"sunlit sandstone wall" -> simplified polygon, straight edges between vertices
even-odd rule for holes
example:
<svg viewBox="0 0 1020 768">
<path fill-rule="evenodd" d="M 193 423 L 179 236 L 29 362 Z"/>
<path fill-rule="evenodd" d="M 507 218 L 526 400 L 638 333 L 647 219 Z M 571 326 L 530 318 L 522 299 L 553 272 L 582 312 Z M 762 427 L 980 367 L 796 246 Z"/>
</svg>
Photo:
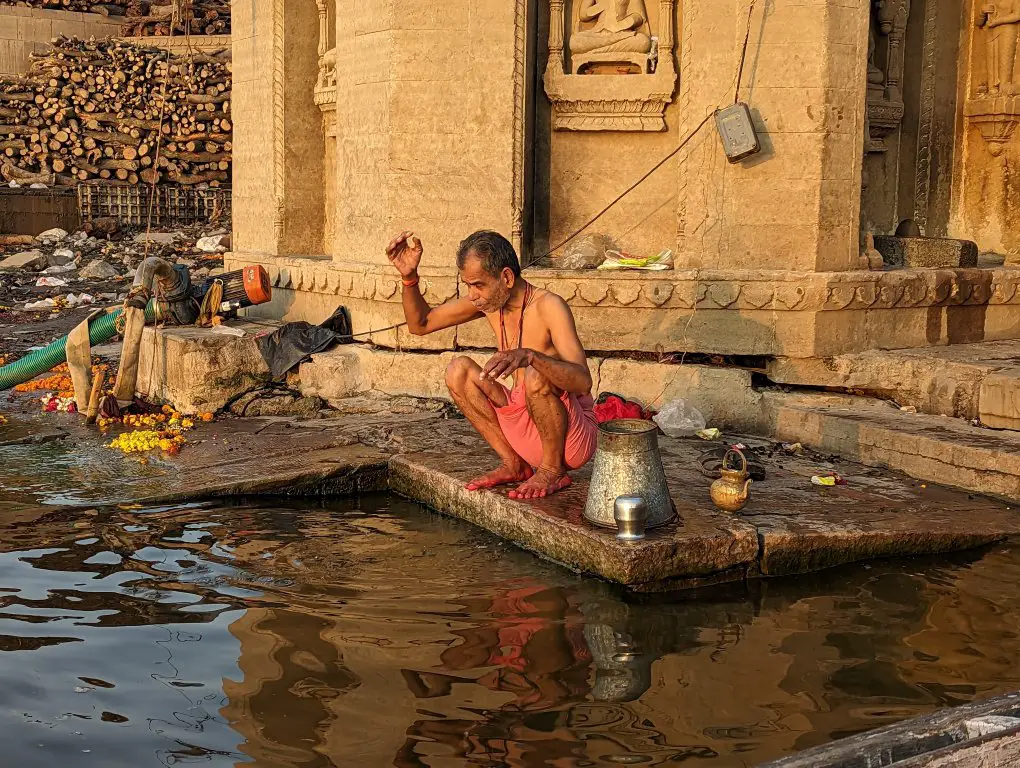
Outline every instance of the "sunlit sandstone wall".
<svg viewBox="0 0 1020 768">
<path fill-rule="evenodd" d="M 740 99 L 750 105 L 764 146 L 761 155 L 734 166 L 726 161 L 713 121 L 675 158 L 627 197 L 592 228 L 618 238 L 623 247 L 645 255 L 678 246 L 683 265 L 720 269 L 781 269 L 811 271 L 841 271 L 856 267 L 867 50 L 867 4 L 851 0 L 758 3 L 750 20 L 746 0 L 689 0 L 677 3 L 675 28 L 679 79 L 673 101 L 665 111 L 665 132 L 545 131 L 551 146 L 547 185 L 537 184 L 536 196 L 548 195 L 551 243 L 561 241 L 679 145 L 713 109 L 733 103 L 741 49 L 750 22 L 749 45 L 741 79 Z M 656 30 L 656 3 L 647 3 Z"/>
<path fill-rule="evenodd" d="M 459 239 L 476 228 L 491 227 L 514 236 L 532 201 L 520 193 L 534 151 L 536 203 L 546 189 L 552 234 L 562 233 L 600 208 L 653 164 L 716 107 L 730 104 L 747 23 L 747 3 L 736 0 L 688 0 L 675 7 L 677 81 L 660 116 L 666 130 L 549 130 L 552 109 L 545 69 L 553 2 L 543 6 L 547 21 L 527 17 L 528 3 L 487 0 L 434 4 L 397 0 L 374 3 L 340 2 L 335 12 L 337 104 L 335 239 L 322 244 L 324 152 L 323 115 L 311 99 L 315 81 L 316 4 L 308 0 L 258 0 L 237 9 L 236 70 L 235 248 L 228 268 L 261 260 L 273 276 L 275 301 L 257 312 L 290 319 L 322 320 L 342 303 L 351 310 L 357 333 L 402 321 L 399 282 L 383 256 L 383 244 L 400 227 L 414 228 L 426 243 L 422 285 L 431 304 L 459 293 L 452 254 Z M 755 5 L 740 95 L 758 116 L 764 153 L 739 165 L 728 165 L 712 126 L 598 226 L 645 253 L 672 243 L 678 253 L 678 269 L 659 273 L 530 272 L 533 282 L 565 296 L 574 311 L 583 342 L 591 351 L 677 351 L 818 357 L 872 348 L 912 347 L 1012 337 L 1018 333 L 1014 276 L 1006 271 L 856 271 L 869 5 L 855 0 L 776 0 Z M 483 323 L 420 339 L 387 331 L 370 339 L 382 345 L 432 349 L 493 344 Z M 525 142 L 527 121 L 521 113 L 522 89 L 534 80 L 537 120 L 545 120 L 549 147 Z M 601 76 L 575 76 L 574 85 L 602 89 Z M 644 3 L 659 11 L 673 0 Z M 632 85 L 622 84 L 617 107 Z"/>
<path fill-rule="evenodd" d="M 427 3 L 403 0 L 370 3 L 338 2 L 335 13 L 337 74 L 336 171 L 332 217 L 324 213 L 322 168 L 329 168 L 320 117 L 310 100 L 315 73 L 316 12 L 310 0 L 257 0 L 236 10 L 234 102 L 237 118 L 235 191 L 237 250 L 281 254 L 329 254 L 340 264 L 384 265 L 382 245 L 400 227 L 414 228 L 427 243 L 427 263 L 447 273 L 451 253 L 463 235 L 482 226 L 513 234 L 534 203 L 537 225 L 535 252 L 567 235 L 664 156 L 714 108 L 731 103 L 748 17 L 744 0 L 647 3 L 651 25 L 659 29 L 661 8 L 672 8 L 674 45 L 660 51 L 660 59 L 679 71 L 665 111 L 664 130 L 620 130 L 611 123 L 593 130 L 551 130 L 549 99 L 540 81 L 535 88 L 536 141 L 529 140 L 523 113 L 532 71 L 541 74 L 547 66 L 548 7 L 529 16 L 525 3 L 486 0 Z M 711 123 L 688 147 L 595 226 L 638 253 L 678 247 L 685 265 L 724 269 L 846 270 L 856 261 L 867 13 L 858 2 L 778 0 L 755 8 L 740 95 L 755 111 L 765 151 L 751 162 L 728 164 Z M 536 173 L 531 199 L 520 199 L 533 152 Z M 319 245 L 326 218 L 336 236 Z M 627 77 L 614 77 L 624 98 L 629 98 Z M 528 50 L 528 38 L 537 36 L 537 50 Z"/>
<path fill-rule="evenodd" d="M 233 193 L 235 248 L 240 251 L 277 255 L 322 253 L 324 145 L 321 114 L 313 101 L 313 87 L 318 70 L 316 44 L 318 37 L 318 17 L 313 0 L 253 0 L 249 3 L 238 3 L 232 10 L 234 72 L 233 77 L 234 154 Z"/>
</svg>

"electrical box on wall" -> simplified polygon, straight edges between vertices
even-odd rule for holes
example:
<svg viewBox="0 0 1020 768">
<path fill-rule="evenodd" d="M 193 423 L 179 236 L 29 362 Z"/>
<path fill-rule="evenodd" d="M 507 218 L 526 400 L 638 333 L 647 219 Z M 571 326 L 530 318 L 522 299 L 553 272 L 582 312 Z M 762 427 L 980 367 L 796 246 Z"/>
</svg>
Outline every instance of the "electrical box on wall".
<svg viewBox="0 0 1020 768">
<path fill-rule="evenodd" d="M 715 115 L 717 127 L 728 162 L 734 163 L 759 152 L 761 148 L 751 117 L 748 106 L 743 103 L 738 103 L 720 110 Z"/>
</svg>

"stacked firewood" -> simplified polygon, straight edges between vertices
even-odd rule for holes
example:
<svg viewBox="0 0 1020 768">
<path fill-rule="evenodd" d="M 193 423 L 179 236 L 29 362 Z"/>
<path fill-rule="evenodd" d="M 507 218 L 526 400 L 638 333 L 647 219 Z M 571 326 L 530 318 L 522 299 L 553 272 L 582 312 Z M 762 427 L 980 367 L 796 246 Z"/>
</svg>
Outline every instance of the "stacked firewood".
<svg viewBox="0 0 1020 768">
<path fill-rule="evenodd" d="M 118 16 L 126 18 L 122 27 L 122 35 L 129 36 L 212 35 L 225 35 L 231 32 L 230 0 L 105 0 L 101 3 L 97 0 L 0 0 L 0 6 L 11 5 L 100 14 L 106 16 Z"/>
<path fill-rule="evenodd" d="M 124 15 L 127 0 L 106 0 L 106 2 L 97 2 L 97 0 L 0 0 L 0 7 L 5 5 L 12 6 L 27 7 L 76 12 L 97 13 L 103 15 Z"/>
<path fill-rule="evenodd" d="M 229 0 L 186 0 L 176 3 L 160 4 L 146 0 L 126 0 L 126 19 L 122 29 L 123 34 L 129 36 L 163 36 L 188 34 L 197 35 L 218 35 L 230 33 L 230 7 Z"/>
<path fill-rule="evenodd" d="M 229 180 L 232 145 L 230 110 L 231 76 L 229 51 L 172 55 L 161 49 L 137 46 L 113 39 L 101 41 L 57 37 L 48 51 L 32 54 L 32 65 L 26 76 L 0 78 L 0 177 L 22 183 L 73 184 L 85 180 L 113 183 L 163 183 L 219 185 Z"/>
</svg>

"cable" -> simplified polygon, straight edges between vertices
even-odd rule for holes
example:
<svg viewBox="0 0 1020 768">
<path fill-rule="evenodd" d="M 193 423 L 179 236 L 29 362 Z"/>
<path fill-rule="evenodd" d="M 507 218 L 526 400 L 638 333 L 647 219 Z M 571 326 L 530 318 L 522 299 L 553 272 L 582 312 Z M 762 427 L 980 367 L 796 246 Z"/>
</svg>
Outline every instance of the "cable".
<svg viewBox="0 0 1020 768">
<path fill-rule="evenodd" d="M 582 226 L 565 239 L 542 256 L 532 259 L 521 268 L 525 269 L 547 258 L 570 242 L 598 220 L 614 206 L 684 148 L 714 116 L 718 110 L 717 108 L 708 113 L 705 117 L 691 133 L 675 148 L 640 178 L 613 200 Z"/>
<path fill-rule="evenodd" d="M 735 88 L 734 100 L 734 104 L 738 103 L 739 99 L 739 94 L 740 88 L 747 50 L 749 43 L 752 16 L 756 0 L 751 0 L 748 13 L 745 36 L 739 64 Z"/>
</svg>

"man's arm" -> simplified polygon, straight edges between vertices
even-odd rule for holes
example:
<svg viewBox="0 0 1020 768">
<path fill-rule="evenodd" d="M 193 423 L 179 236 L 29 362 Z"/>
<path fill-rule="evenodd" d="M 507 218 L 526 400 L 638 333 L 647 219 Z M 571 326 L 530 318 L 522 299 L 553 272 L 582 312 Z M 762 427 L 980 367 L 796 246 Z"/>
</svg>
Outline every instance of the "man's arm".
<svg viewBox="0 0 1020 768">
<path fill-rule="evenodd" d="M 433 308 L 427 303 L 417 284 L 402 287 L 402 304 L 409 331 L 414 335 L 422 336 L 483 317 L 482 313 L 466 298 L 457 298 Z M 417 280 L 416 274 L 413 279 Z"/>
<path fill-rule="evenodd" d="M 559 296 L 549 293 L 544 296 L 540 308 L 540 313 L 549 328 L 552 342 L 559 359 L 537 352 L 532 352 L 531 366 L 556 387 L 569 393 L 579 395 L 590 394 L 593 384 L 585 353 L 578 336 L 573 316 L 566 302 Z"/>
<path fill-rule="evenodd" d="M 402 304 L 409 331 L 414 335 L 424 335 L 470 321 L 483 316 L 467 298 L 454 299 L 434 308 L 430 307 L 419 289 L 418 269 L 423 253 L 423 245 L 410 231 L 404 231 L 392 240 L 386 248 L 387 257 L 401 276 L 402 284 Z"/>
</svg>

